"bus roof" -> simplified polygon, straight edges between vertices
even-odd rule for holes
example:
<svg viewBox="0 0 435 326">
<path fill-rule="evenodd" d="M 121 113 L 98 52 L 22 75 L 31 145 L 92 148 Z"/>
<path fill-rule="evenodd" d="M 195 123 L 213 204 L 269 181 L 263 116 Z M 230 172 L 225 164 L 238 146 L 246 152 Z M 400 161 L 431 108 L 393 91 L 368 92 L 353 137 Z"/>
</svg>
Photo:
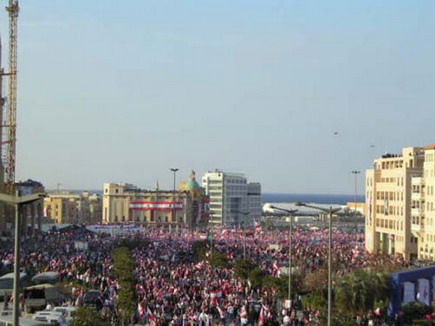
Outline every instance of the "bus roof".
<svg viewBox="0 0 435 326">
<path fill-rule="evenodd" d="M 42 284 L 30 286 L 25 288 L 25 290 L 34 290 L 41 289 L 52 288 L 56 287 L 54 285 L 45 283 L 46 284 Z"/>
<path fill-rule="evenodd" d="M 61 275 L 57 272 L 53 271 L 48 271 L 46 272 L 42 272 L 35 275 L 34 278 L 37 277 L 58 277 Z"/>
<path fill-rule="evenodd" d="M 14 273 L 12 272 L 13 273 L 9 273 L 4 275 L 0 277 L 0 279 L 13 279 L 14 277 Z M 18 275 L 20 275 L 20 278 L 26 277 L 27 275 L 26 273 L 22 272 Z"/>
</svg>

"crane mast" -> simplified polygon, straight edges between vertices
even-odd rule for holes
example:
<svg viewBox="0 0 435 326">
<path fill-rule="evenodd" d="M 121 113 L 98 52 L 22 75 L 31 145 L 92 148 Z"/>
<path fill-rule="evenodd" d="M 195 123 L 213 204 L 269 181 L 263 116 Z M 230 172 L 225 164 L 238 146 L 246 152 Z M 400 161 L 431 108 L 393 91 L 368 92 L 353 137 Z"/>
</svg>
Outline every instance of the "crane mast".
<svg viewBox="0 0 435 326">
<path fill-rule="evenodd" d="M 12 191 L 15 180 L 16 150 L 16 128 L 17 92 L 17 22 L 19 10 L 18 0 L 9 0 L 9 4 L 6 8 L 9 15 L 9 66 L 8 101 L 8 111 L 6 124 L 8 128 L 8 134 L 6 159 L 5 174 L 5 182 L 9 187 L 11 191 Z"/>
</svg>

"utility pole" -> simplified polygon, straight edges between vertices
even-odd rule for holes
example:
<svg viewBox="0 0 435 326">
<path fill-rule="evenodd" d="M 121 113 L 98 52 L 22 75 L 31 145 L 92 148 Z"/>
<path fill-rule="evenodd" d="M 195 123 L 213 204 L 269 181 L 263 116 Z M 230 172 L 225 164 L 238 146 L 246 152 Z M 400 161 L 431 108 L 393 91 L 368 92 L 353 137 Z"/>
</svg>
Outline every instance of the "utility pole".
<svg viewBox="0 0 435 326">
<path fill-rule="evenodd" d="M 9 4 L 6 8 L 9 15 L 9 62 L 8 105 L 7 127 L 9 128 L 8 137 L 8 142 L 7 163 L 5 168 L 6 176 L 5 180 L 9 187 L 9 193 L 12 195 L 15 181 L 16 150 L 16 129 L 17 125 L 16 121 L 17 101 L 17 29 L 18 31 L 17 23 L 19 8 L 18 0 L 9 0 Z"/>
<path fill-rule="evenodd" d="M 176 220 L 176 210 L 175 206 L 176 198 L 175 200 L 176 190 L 176 172 L 179 171 L 179 168 L 170 168 L 170 169 L 173 173 L 173 199 L 172 218 L 172 222 L 175 222 L 177 226 L 179 225 L 178 224 Z M 178 227 L 176 228 L 178 229 Z"/>
<path fill-rule="evenodd" d="M 358 170 L 354 170 L 350 172 L 353 174 L 354 174 L 354 210 L 355 228 L 355 231 L 357 231 L 357 220 L 356 222 L 357 214 L 357 176 L 362 172 Z"/>
<path fill-rule="evenodd" d="M 292 292 L 292 271 L 291 273 L 292 265 L 292 236 L 293 224 L 293 220 L 295 213 L 299 211 L 297 209 L 293 210 L 290 210 L 281 208 L 274 206 L 269 206 L 273 209 L 279 210 L 285 212 L 289 214 L 289 233 L 288 238 L 289 246 L 288 251 L 289 249 L 288 265 L 289 263 L 288 272 L 288 296 L 289 308 L 290 310 L 292 306 L 291 302 Z"/>
<path fill-rule="evenodd" d="M 14 272 L 13 295 L 13 326 L 19 326 L 19 301 L 20 279 L 19 275 L 20 273 L 20 228 L 21 210 L 24 205 L 37 201 L 46 196 L 44 193 L 38 193 L 22 196 L 17 189 L 15 195 L 1 194 L 0 192 L 0 201 L 12 206 L 15 208 L 15 228 L 14 251 Z"/>
</svg>

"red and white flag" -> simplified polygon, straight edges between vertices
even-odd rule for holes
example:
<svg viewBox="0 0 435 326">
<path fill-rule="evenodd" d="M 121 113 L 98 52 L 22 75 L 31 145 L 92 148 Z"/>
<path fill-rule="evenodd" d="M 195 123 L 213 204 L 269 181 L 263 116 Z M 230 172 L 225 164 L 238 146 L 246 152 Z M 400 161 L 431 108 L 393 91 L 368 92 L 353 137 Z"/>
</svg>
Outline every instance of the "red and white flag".
<svg viewBox="0 0 435 326">
<path fill-rule="evenodd" d="M 138 314 L 141 319 L 143 317 L 145 312 L 145 308 L 143 303 L 142 301 L 138 303 Z"/>
<path fill-rule="evenodd" d="M 157 325 L 155 316 L 153 314 L 149 308 L 148 306 L 147 311 L 147 317 L 149 321 L 150 325 Z"/>
</svg>

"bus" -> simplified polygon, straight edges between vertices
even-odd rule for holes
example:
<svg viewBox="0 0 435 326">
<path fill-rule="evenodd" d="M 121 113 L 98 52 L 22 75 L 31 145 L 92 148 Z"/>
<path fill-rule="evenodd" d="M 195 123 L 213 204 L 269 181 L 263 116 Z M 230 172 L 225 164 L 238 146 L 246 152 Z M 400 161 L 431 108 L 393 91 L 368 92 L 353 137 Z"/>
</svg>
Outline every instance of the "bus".
<svg viewBox="0 0 435 326">
<path fill-rule="evenodd" d="M 59 282 L 60 276 L 61 275 L 57 272 L 43 272 L 36 275 L 32 278 L 32 282 L 34 285 L 45 284 L 50 284 L 54 285 Z"/>
<path fill-rule="evenodd" d="M 0 277 L 0 300 L 4 299 L 5 295 L 10 296 L 13 294 L 14 273 L 9 273 Z M 23 272 L 19 274 L 20 280 L 20 292 L 21 292 L 23 288 L 29 285 L 29 280 L 26 273 Z"/>
<path fill-rule="evenodd" d="M 35 311 L 46 309 L 45 308 L 49 302 L 54 305 L 60 304 L 64 298 L 60 292 L 58 291 L 57 287 L 51 284 L 41 284 L 28 287 L 24 288 L 25 306 L 25 311 L 28 313 L 32 313 Z"/>
</svg>

